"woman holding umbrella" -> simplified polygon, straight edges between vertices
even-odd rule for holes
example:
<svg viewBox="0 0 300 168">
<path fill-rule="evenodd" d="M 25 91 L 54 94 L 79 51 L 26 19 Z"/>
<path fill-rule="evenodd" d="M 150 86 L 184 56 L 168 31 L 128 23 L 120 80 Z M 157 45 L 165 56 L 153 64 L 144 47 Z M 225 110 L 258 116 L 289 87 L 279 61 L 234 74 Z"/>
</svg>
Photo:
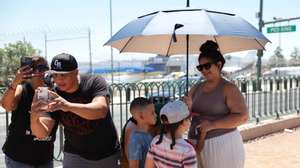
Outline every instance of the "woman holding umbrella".
<svg viewBox="0 0 300 168">
<path fill-rule="evenodd" d="M 205 168 L 218 168 L 222 167 L 231 168 L 240 168 L 244 167 L 245 156 L 242 138 L 237 128 L 240 125 L 248 121 L 248 111 L 243 96 L 237 87 L 232 83 L 228 81 L 221 76 L 221 71 L 225 63 L 225 60 L 223 56 L 219 51 L 218 45 L 212 41 L 206 41 L 200 48 L 201 53 L 198 59 L 199 64 L 197 68 L 207 80 L 198 84 L 191 89 L 185 100 L 189 107 L 193 115 L 192 123 L 189 132 L 189 137 L 196 145 L 198 155 L 199 165 Z"/>
</svg>

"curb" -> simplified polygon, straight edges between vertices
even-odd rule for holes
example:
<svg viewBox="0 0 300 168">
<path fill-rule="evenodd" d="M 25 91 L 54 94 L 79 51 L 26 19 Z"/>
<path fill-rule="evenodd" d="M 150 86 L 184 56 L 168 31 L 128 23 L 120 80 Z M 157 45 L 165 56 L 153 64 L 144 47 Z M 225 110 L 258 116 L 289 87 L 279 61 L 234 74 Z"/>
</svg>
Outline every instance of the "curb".
<svg viewBox="0 0 300 168">
<path fill-rule="evenodd" d="M 244 142 L 250 140 L 260 137 L 270 134 L 282 131 L 285 129 L 299 127 L 300 125 L 300 116 L 296 114 L 292 114 L 290 115 L 283 116 L 278 120 L 273 120 L 275 119 L 269 120 L 265 120 L 258 124 L 254 124 L 252 123 L 243 125 L 238 128 L 242 136 Z"/>
</svg>

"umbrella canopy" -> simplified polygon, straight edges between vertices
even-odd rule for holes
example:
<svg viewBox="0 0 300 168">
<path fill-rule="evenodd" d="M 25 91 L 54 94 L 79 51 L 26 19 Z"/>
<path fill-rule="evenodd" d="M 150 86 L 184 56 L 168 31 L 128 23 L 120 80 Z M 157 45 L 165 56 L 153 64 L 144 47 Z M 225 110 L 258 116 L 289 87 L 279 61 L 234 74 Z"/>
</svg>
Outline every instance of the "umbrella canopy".
<svg viewBox="0 0 300 168">
<path fill-rule="evenodd" d="M 139 17 L 126 25 L 113 36 L 105 45 L 109 45 L 117 49 L 121 52 L 135 52 L 159 54 L 168 56 L 170 55 L 190 53 L 191 54 L 199 54 L 199 47 L 208 40 L 213 40 L 218 44 L 222 54 L 239 51 L 255 49 L 264 49 L 264 47 L 269 40 L 253 26 L 243 19 L 233 14 L 211 11 L 200 9 L 185 9 L 183 10 L 176 10 L 160 11 Z M 185 37 L 189 34 L 189 38 Z"/>
<path fill-rule="evenodd" d="M 121 52 L 135 52 L 159 54 L 169 56 L 179 54 L 186 54 L 186 92 L 188 92 L 188 64 L 189 54 L 199 54 L 199 47 L 208 40 L 214 41 L 219 45 L 220 51 L 223 54 L 232 52 L 256 49 L 264 49 L 265 44 L 270 41 L 253 26 L 241 18 L 233 14 L 211 11 L 200 9 L 184 9 L 182 10 L 170 10 L 154 12 L 137 18 L 126 25 L 113 36 L 105 45 L 109 45 L 117 49 Z"/>
</svg>

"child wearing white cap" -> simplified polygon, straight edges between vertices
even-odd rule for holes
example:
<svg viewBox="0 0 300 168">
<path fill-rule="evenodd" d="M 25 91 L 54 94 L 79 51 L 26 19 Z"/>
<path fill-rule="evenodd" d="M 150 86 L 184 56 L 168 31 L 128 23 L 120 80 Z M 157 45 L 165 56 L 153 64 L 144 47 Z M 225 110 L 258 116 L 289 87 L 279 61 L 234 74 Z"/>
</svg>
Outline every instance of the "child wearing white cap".
<svg viewBox="0 0 300 168">
<path fill-rule="evenodd" d="M 188 108 L 184 102 L 180 101 L 174 101 L 170 102 L 163 106 L 160 112 L 160 117 L 162 125 L 161 129 L 161 133 L 152 140 L 150 148 L 148 152 L 145 167 L 148 168 L 152 168 L 156 167 L 159 168 L 172 168 L 176 167 L 195 168 L 197 167 L 197 162 L 196 153 L 193 146 L 184 140 L 182 136 L 189 129 L 191 122 L 191 117 Z"/>
</svg>

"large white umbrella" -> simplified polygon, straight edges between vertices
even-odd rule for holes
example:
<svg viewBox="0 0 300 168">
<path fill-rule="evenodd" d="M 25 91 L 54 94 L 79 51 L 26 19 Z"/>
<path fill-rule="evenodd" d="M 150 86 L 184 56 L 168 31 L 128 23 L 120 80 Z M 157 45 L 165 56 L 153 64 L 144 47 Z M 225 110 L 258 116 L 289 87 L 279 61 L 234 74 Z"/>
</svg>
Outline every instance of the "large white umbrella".
<svg viewBox="0 0 300 168">
<path fill-rule="evenodd" d="M 107 41 L 104 45 L 109 45 L 117 49 L 121 52 L 135 52 L 159 54 L 168 56 L 178 54 L 187 54 L 187 67 L 188 65 L 188 54 L 199 54 L 199 47 L 208 40 L 213 40 L 218 44 L 222 54 L 239 51 L 258 49 L 264 49 L 264 47 L 269 40 L 253 26 L 243 19 L 233 14 L 211 11 L 200 9 L 184 9 L 182 10 L 170 10 L 154 12 L 140 17 L 130 22 L 122 28 Z"/>
</svg>

